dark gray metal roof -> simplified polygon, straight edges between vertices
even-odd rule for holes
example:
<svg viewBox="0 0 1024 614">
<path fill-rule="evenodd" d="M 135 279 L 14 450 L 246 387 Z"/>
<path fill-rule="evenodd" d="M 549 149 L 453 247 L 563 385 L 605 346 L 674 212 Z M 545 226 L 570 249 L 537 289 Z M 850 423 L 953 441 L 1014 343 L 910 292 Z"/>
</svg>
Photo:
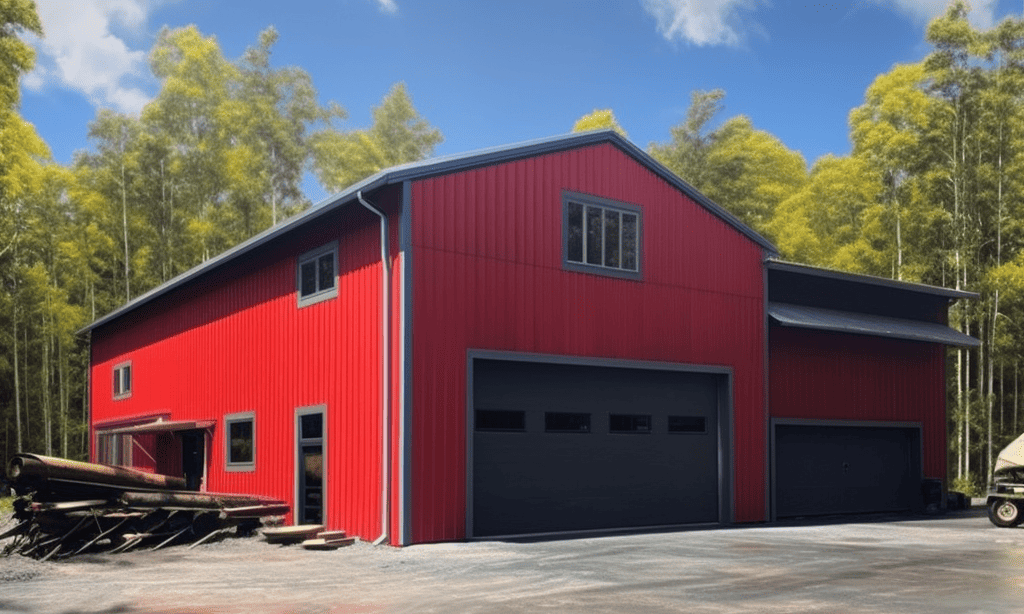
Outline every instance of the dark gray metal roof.
<svg viewBox="0 0 1024 614">
<path fill-rule="evenodd" d="M 770 254 L 777 254 L 778 250 L 773 244 L 691 186 L 630 141 L 613 130 L 598 130 L 558 136 L 449 156 L 430 159 L 389 168 L 351 186 L 341 193 L 327 198 L 289 219 L 210 259 L 136 298 L 114 311 L 94 321 L 79 332 L 89 331 L 101 326 L 226 264 L 257 248 L 270 242 L 295 229 L 353 202 L 359 192 L 369 193 L 382 187 L 410 180 L 420 179 L 603 143 L 611 143 L 763 248 Z"/>
<path fill-rule="evenodd" d="M 780 260 L 775 258 L 770 258 L 765 262 L 768 269 L 855 283 L 866 284 L 894 289 L 946 297 L 950 299 L 971 298 L 979 298 L 977 293 L 958 290 L 924 284 L 902 281 L 879 277 L 850 273 Z"/>
<path fill-rule="evenodd" d="M 865 335 L 878 336 L 964 347 L 977 347 L 981 345 L 979 340 L 938 323 L 826 309 L 781 303 L 769 302 L 768 307 L 768 314 L 771 319 L 783 326 Z"/>
</svg>

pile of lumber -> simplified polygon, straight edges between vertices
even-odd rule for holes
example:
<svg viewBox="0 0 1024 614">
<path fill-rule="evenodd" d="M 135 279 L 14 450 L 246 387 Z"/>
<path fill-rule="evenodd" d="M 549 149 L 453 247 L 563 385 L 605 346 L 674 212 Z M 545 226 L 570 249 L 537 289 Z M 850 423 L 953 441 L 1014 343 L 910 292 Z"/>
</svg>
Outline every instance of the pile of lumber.
<svg viewBox="0 0 1024 614">
<path fill-rule="evenodd" d="M 192 547 L 225 535 L 248 535 L 263 524 L 278 522 L 290 509 L 286 502 L 262 496 L 184 491 L 184 480 L 118 467 L 71 461 L 38 455 L 18 454 L 8 463 L 7 476 L 18 497 L 15 502 L 14 526 L 0 535 L 0 540 L 10 540 L 0 551 L 4 555 L 19 554 L 44 560 L 65 558 L 84 553 L 107 552 L 114 553 L 143 548 L 153 550 L 172 545 L 188 544 Z"/>
</svg>

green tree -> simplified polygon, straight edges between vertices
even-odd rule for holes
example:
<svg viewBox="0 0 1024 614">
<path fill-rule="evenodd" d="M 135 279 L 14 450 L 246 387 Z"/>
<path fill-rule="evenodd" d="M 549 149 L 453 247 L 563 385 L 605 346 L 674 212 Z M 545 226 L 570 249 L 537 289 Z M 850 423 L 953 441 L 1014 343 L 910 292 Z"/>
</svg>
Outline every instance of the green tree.
<svg viewBox="0 0 1024 614">
<path fill-rule="evenodd" d="M 712 185 L 709 176 L 713 173 L 707 160 L 719 134 L 709 128 L 709 123 L 722 110 L 725 91 L 718 89 L 710 91 L 694 91 L 691 95 L 691 102 L 684 121 L 670 129 L 670 141 L 666 143 L 653 143 L 648 147 L 651 155 L 667 166 L 672 171 L 699 189 Z"/>
<path fill-rule="evenodd" d="M 725 91 L 715 90 L 710 92 L 694 92 L 686 120 L 671 129 L 671 142 L 650 145 L 650 153 L 675 173 L 760 233 L 771 235 L 771 222 L 776 206 L 807 182 L 806 160 L 798 153 L 790 150 L 778 139 L 765 131 L 755 129 L 747 116 L 736 116 L 712 131 L 707 126 L 720 110 Z"/>
<path fill-rule="evenodd" d="M 877 203 L 881 187 L 871 167 L 862 158 L 825 156 L 815 163 L 808 182 L 779 205 L 771 222 L 770 230 L 784 256 L 795 261 L 864 274 L 885 274 L 889 272 L 887 255 L 872 238 L 879 222 L 881 207 Z"/>
<path fill-rule="evenodd" d="M 920 280 L 927 272 L 927 260 L 920 257 L 928 251 L 924 242 L 931 241 L 933 223 L 938 214 L 934 207 L 918 198 L 921 175 L 929 160 L 922 155 L 925 150 L 924 143 L 935 108 L 934 101 L 923 91 L 928 76 L 924 64 L 896 65 L 891 71 L 876 78 L 865 94 L 865 103 L 850 113 L 850 126 L 854 157 L 866 163 L 881 189 L 877 201 L 884 209 L 881 236 L 873 238 L 888 247 L 882 249 L 890 252 L 890 265 L 883 274 L 899 279 Z M 908 225 L 912 226 L 908 243 Z"/>
<path fill-rule="evenodd" d="M 32 0 L 0 0 L 0 110 L 10 110 L 16 108 L 20 99 L 20 77 L 32 69 L 35 61 L 35 54 L 31 46 L 20 37 L 30 33 L 42 37 L 43 32 L 41 23 Z"/>
<path fill-rule="evenodd" d="M 617 132 L 623 136 L 628 136 L 624 129 L 620 126 L 611 109 L 595 109 L 594 111 L 583 116 L 575 122 L 571 132 L 581 132 L 602 129 L 611 129 Z"/>
<path fill-rule="evenodd" d="M 385 168 L 419 160 L 430 156 L 443 138 L 440 131 L 420 116 L 413 106 L 403 83 L 397 83 L 373 111 L 373 124 L 369 129 L 349 131 L 342 133 L 332 130 L 322 130 L 313 135 L 314 169 L 322 185 L 330 191 L 339 191 Z"/>
</svg>

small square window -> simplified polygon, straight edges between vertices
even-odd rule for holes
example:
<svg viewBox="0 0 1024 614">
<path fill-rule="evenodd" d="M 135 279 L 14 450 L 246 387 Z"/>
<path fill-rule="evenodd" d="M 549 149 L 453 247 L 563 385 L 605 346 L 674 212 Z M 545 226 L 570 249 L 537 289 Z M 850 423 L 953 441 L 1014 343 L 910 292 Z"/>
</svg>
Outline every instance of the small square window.
<svg viewBox="0 0 1024 614">
<path fill-rule="evenodd" d="M 338 295 L 337 265 L 338 251 L 338 242 L 333 242 L 320 248 L 306 253 L 299 257 L 297 275 L 298 303 L 300 307 L 332 298 Z"/>
<path fill-rule="evenodd" d="M 639 207 L 586 195 L 567 193 L 564 202 L 563 257 L 565 269 L 636 279 L 641 279 L 640 257 L 641 245 L 640 237 L 641 213 Z"/>
<path fill-rule="evenodd" d="M 252 471 L 255 467 L 255 420 L 253 411 L 226 415 L 224 419 L 225 427 L 225 455 L 227 471 Z"/>
<path fill-rule="evenodd" d="M 114 366 L 112 373 L 112 390 L 114 399 L 123 399 L 131 396 L 132 388 L 132 366 L 130 362 L 125 362 Z"/>
</svg>

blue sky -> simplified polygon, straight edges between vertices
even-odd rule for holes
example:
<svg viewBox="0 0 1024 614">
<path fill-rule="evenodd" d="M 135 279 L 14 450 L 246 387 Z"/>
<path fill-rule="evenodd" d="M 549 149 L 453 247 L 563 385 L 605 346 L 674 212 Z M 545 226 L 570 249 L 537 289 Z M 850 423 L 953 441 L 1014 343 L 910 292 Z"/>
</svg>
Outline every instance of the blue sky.
<svg viewBox="0 0 1024 614">
<path fill-rule="evenodd" d="M 195 24 L 204 34 L 216 36 L 227 58 L 237 58 L 271 24 L 281 35 L 272 55 L 276 66 L 297 65 L 310 73 L 323 102 L 336 101 L 350 113 L 342 128 L 369 126 L 371 109 L 395 82 L 404 81 L 419 112 L 446 137 L 435 153 L 449 154 L 566 133 L 579 117 L 598 108 L 611 108 L 631 139 L 642 147 L 669 140 L 671 127 L 683 119 L 693 90 L 721 88 L 728 92 L 720 121 L 741 113 L 803 154 L 809 165 L 826 153 L 849 153 L 847 118 L 873 79 L 896 64 L 917 61 L 930 51 L 923 38 L 926 22 L 944 11 L 947 0 L 859 0 L 852 2 L 809 2 L 805 0 L 523 0 L 510 2 L 494 0 L 231 0 L 36 0 L 46 35 L 35 42 L 38 68 L 23 80 L 22 112 L 49 144 L 58 163 L 69 163 L 77 150 L 88 148 L 87 127 L 101 106 L 135 114 L 160 88 L 148 70 L 147 53 L 161 28 Z M 1023 0 L 974 0 L 971 20 L 981 29 L 1024 9 Z M 325 194 L 307 181 L 308 196 L 315 202 Z"/>
</svg>

